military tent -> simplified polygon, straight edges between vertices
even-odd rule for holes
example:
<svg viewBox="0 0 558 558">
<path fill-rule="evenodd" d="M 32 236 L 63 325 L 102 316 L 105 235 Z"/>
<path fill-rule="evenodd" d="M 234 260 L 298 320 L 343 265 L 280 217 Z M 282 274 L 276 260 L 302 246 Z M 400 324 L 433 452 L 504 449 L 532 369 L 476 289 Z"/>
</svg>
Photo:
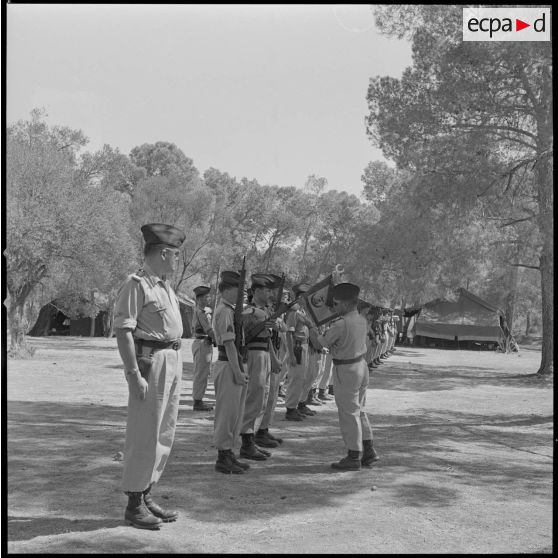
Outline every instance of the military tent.
<svg viewBox="0 0 558 558">
<path fill-rule="evenodd" d="M 497 307 L 483 300 L 465 289 L 461 288 L 456 291 L 455 297 L 434 300 L 425 304 L 416 316 L 416 320 L 413 326 L 415 335 L 430 338 L 457 341 L 471 341 L 502 344 L 505 336 L 501 326 L 501 318 L 503 314 Z"/>
</svg>

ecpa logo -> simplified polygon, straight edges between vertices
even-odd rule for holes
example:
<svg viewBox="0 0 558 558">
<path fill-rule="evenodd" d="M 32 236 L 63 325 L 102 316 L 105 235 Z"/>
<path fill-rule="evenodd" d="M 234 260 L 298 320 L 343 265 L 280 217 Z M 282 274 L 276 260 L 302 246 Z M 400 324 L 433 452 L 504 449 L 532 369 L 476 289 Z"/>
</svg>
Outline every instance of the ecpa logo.
<svg viewBox="0 0 558 558">
<path fill-rule="evenodd" d="M 550 8 L 496 8 L 471 7 L 463 9 L 463 41 L 550 41 L 550 29 L 551 21 Z"/>
</svg>

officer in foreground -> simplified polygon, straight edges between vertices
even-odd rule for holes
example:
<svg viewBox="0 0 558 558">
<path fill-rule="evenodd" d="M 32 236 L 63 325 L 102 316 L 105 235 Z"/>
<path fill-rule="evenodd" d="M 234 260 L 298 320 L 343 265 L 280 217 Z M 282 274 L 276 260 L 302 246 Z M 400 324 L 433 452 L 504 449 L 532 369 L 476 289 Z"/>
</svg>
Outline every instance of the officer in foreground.
<svg viewBox="0 0 558 558">
<path fill-rule="evenodd" d="M 365 411 L 366 395 L 369 379 L 369 371 L 364 357 L 367 351 L 366 340 L 368 327 L 366 320 L 357 310 L 359 286 L 349 283 L 339 283 L 332 288 L 333 308 L 340 316 L 323 335 L 319 335 L 315 326 L 310 327 L 310 334 L 316 342 L 330 350 L 334 367 L 333 375 L 335 400 L 337 405 L 341 433 L 348 452 L 346 457 L 331 465 L 335 470 L 359 470 L 363 466 L 368 467 L 378 460 L 378 456 L 373 447 L 373 436 L 368 417 Z"/>
<path fill-rule="evenodd" d="M 129 498 L 124 518 L 128 524 L 141 529 L 158 529 L 161 523 L 175 521 L 178 512 L 163 509 L 154 502 L 151 495 L 151 488 L 159 479 L 166 465 L 174 439 L 178 411 L 182 372 L 181 337 L 183 330 L 179 303 L 168 279 L 176 269 L 181 246 L 185 238 L 184 232 L 170 225 L 153 223 L 140 227 L 145 241 L 143 268 L 127 277 L 119 292 L 115 307 L 115 326 L 118 349 L 123 362 L 129 393 L 123 469 L 122 488 Z"/>
</svg>

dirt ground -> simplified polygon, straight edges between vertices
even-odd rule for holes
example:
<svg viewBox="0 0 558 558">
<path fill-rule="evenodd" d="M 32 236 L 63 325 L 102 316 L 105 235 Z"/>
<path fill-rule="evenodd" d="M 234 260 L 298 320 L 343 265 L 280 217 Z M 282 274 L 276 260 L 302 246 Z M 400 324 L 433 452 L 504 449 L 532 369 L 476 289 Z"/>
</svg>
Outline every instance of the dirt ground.
<svg viewBox="0 0 558 558">
<path fill-rule="evenodd" d="M 127 393 L 115 339 L 64 337 L 30 338 L 37 351 L 33 360 L 8 361 L 7 403 L 8 427 L 8 520 L 7 551 L 11 553 L 533 553 L 552 553 L 553 383 L 532 380 L 541 356 L 536 349 L 509 354 L 400 347 L 371 377 L 367 406 L 381 459 L 372 469 L 355 472 L 334 472 L 329 465 L 344 455 L 334 401 L 316 409 L 319 413 L 300 424 L 284 421 L 284 403 L 278 404 L 273 432 L 285 439 L 267 462 L 252 462 L 247 475 L 223 475 L 213 470 L 216 454 L 212 441 L 213 414 L 192 412 L 192 359 L 189 340 L 183 345 L 184 381 L 175 444 L 165 471 L 153 495 L 166 505 L 180 511 L 179 520 L 156 531 L 145 531 L 126 526 L 123 521 L 126 498 L 119 489 L 122 463 L 114 458 L 123 449 Z M 207 399 L 214 400 L 212 382 Z"/>
</svg>

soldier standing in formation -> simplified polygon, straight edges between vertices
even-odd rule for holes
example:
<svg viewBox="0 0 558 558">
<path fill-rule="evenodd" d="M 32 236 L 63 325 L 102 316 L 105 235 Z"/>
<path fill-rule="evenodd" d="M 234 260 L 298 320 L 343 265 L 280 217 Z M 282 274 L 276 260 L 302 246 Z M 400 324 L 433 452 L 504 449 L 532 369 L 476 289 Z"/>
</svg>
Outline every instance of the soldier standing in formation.
<svg viewBox="0 0 558 558">
<path fill-rule="evenodd" d="M 307 407 L 305 402 L 307 395 L 304 390 L 308 366 L 308 344 L 309 326 L 313 324 L 306 313 L 304 300 L 302 297 L 299 302 L 292 306 L 286 317 L 287 332 L 288 370 L 288 381 L 286 385 L 286 410 L 285 419 L 292 421 L 302 421 L 305 417 L 316 415 L 314 411 Z M 303 282 L 292 286 L 293 293 L 296 299 L 311 287 L 308 283 Z"/>
<path fill-rule="evenodd" d="M 118 349 L 123 363 L 129 392 L 122 483 L 122 488 L 129 498 L 125 513 L 126 522 L 138 528 L 158 529 L 161 523 L 175 521 L 178 516 L 177 512 L 163 509 L 154 502 L 151 493 L 152 486 L 158 481 L 165 467 L 173 443 L 177 418 L 182 374 L 181 339 L 183 330 L 179 304 L 168 278 L 175 270 L 185 236 L 184 232 L 166 224 L 153 223 L 140 227 L 145 243 L 144 251 L 145 261 L 142 269 L 128 277 L 120 289 L 115 307 L 115 326 Z"/>
<path fill-rule="evenodd" d="M 239 285 L 240 275 L 233 271 L 223 271 L 218 288 L 221 298 L 217 305 L 213 319 L 213 328 L 218 350 L 218 359 L 215 365 L 216 372 L 214 381 L 216 397 L 214 428 L 214 440 L 218 455 L 214 470 L 226 474 L 241 474 L 249 469 L 249 465 L 238 461 L 234 452 L 235 443 L 239 435 L 243 417 L 246 397 L 248 377 L 244 370 L 241 357 L 235 344 L 236 335 L 234 313 Z"/>
<path fill-rule="evenodd" d="M 286 334 L 287 328 L 282 317 L 277 318 L 278 329 L 272 331 L 271 342 L 281 366 L 279 370 L 273 368 L 270 379 L 269 391 L 265 408 L 261 421 L 256 431 L 255 440 L 258 445 L 270 440 L 275 445 L 267 447 L 276 447 L 284 441 L 280 438 L 269 433 L 269 429 L 272 424 L 278 397 L 280 385 L 284 378 L 287 371 L 286 358 Z M 288 302 L 288 290 L 284 289 L 282 293 L 277 293 L 277 303 L 274 310 L 278 309 L 279 304 Z M 281 278 L 274 276 L 275 282 L 274 287 L 279 288 L 281 283 Z"/>
<path fill-rule="evenodd" d="M 310 335 L 321 345 L 329 348 L 332 354 L 334 368 L 334 393 L 338 411 L 341 432 L 348 453 L 346 457 L 332 464 L 332 468 L 339 470 L 357 470 L 364 466 L 369 467 L 373 462 L 378 460 L 378 456 L 373 447 L 373 436 L 368 417 L 365 411 L 366 395 L 369 379 L 369 373 L 365 362 L 367 326 L 366 320 L 357 312 L 358 295 L 360 290 L 358 286 L 350 283 L 341 283 L 334 286 L 332 292 L 334 310 L 341 316 L 332 322 L 331 326 L 323 336 L 319 335 L 315 326 L 310 327 Z"/>
<path fill-rule="evenodd" d="M 211 288 L 204 285 L 193 288 L 196 301 L 192 321 L 192 327 L 195 338 L 192 344 L 192 349 L 194 369 L 193 376 L 193 398 L 194 402 L 193 411 L 209 411 L 213 410 L 213 406 L 202 401 L 206 391 L 210 372 L 213 353 L 214 335 L 209 318 L 205 309 L 208 305 L 209 301 L 208 299 Z"/>
<path fill-rule="evenodd" d="M 276 322 L 267 322 L 272 313 L 269 307 L 273 293 L 274 281 L 268 274 L 256 273 L 251 276 L 252 301 L 244 312 L 244 328 L 246 333 L 257 324 L 265 323 L 266 327 L 251 339 L 246 339 L 248 384 L 243 421 L 241 429 L 242 443 L 240 455 L 246 458 L 259 461 L 265 460 L 272 454 L 262 447 L 277 447 L 281 442 L 268 432 L 260 431 L 256 441 L 255 436 L 257 428 L 262 420 L 265 410 L 270 387 L 270 376 L 272 372 L 279 373 L 281 366 L 271 342 L 271 328 L 278 329 Z M 249 314 L 248 309 L 252 310 Z"/>
</svg>

